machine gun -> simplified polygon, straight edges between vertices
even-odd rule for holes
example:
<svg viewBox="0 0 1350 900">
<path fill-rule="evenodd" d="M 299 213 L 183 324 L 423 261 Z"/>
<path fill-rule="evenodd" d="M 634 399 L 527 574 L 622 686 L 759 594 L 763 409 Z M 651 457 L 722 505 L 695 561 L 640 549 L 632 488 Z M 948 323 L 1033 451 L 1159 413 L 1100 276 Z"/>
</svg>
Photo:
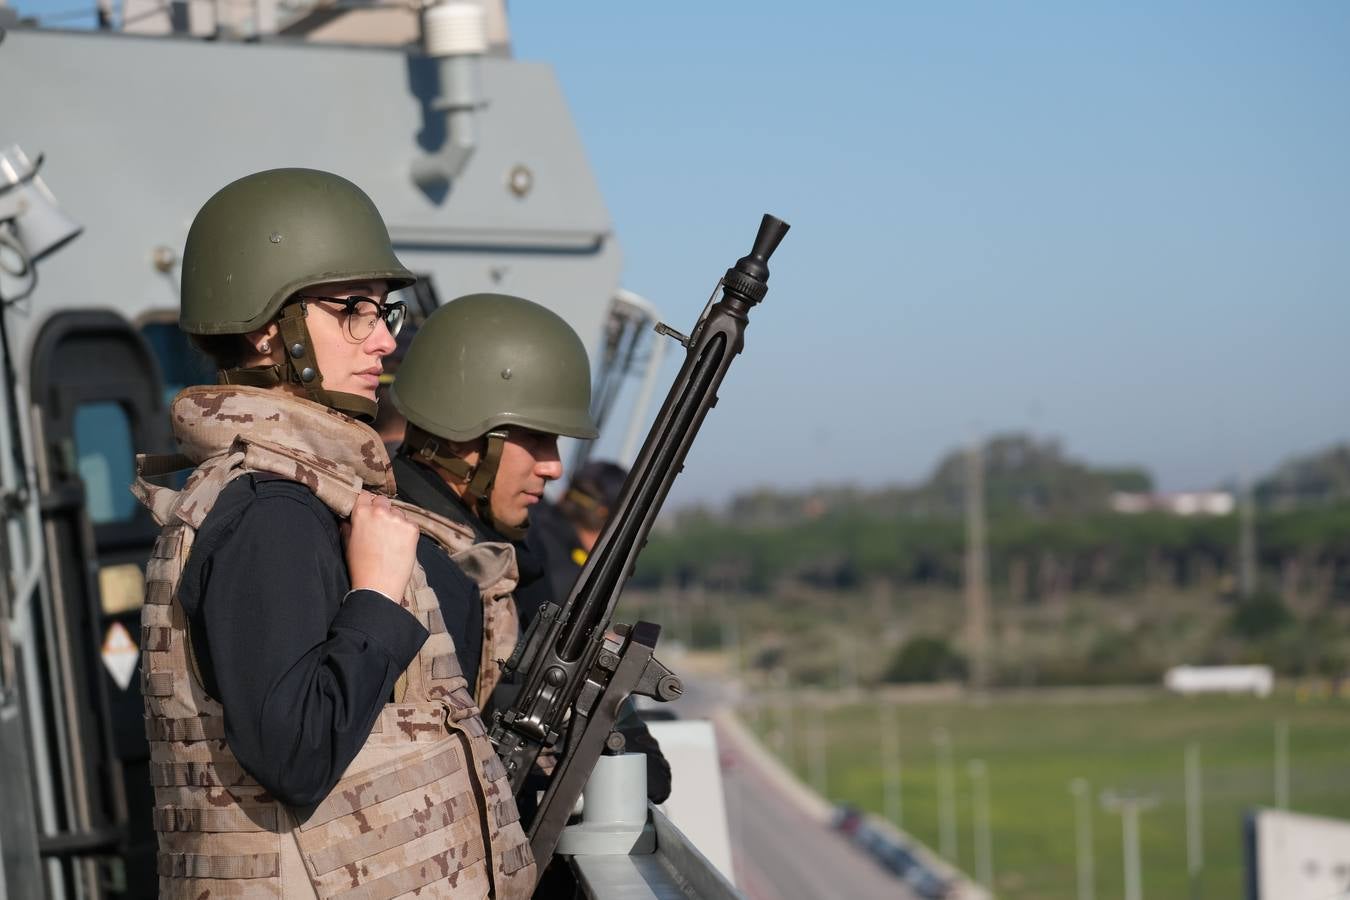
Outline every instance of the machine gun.
<svg viewBox="0 0 1350 900">
<path fill-rule="evenodd" d="M 490 737 L 509 774 L 514 794 L 520 797 L 540 752 L 555 745 L 565 729 L 568 737 L 543 798 L 528 827 L 533 853 L 542 871 L 591 772 L 602 753 L 622 751 L 623 737 L 612 730 L 621 704 L 633 692 L 667 702 L 683 692 L 679 678 L 652 656 L 661 627 L 650 622 L 612 626 L 618 640 L 607 637 L 613 610 L 671 486 L 733 360 L 741 350 L 749 311 L 767 295 L 768 260 L 790 227 L 767 213 L 763 218 L 751 252 L 726 271 L 688 337 L 661 323 L 655 328 L 687 349 L 687 357 L 659 412 L 608 521 L 563 606 L 544 604 L 505 668 L 523 675 L 523 686 L 512 704 L 495 715 Z"/>
</svg>

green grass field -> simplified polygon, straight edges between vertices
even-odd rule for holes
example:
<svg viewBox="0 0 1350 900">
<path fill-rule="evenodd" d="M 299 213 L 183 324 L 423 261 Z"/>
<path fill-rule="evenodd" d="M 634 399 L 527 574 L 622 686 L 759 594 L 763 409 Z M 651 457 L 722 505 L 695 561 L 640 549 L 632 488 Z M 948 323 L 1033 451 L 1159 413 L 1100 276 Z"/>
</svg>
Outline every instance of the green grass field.
<svg viewBox="0 0 1350 900">
<path fill-rule="evenodd" d="M 1096 900 L 1114 900 L 1123 896 L 1122 835 L 1120 816 L 1104 811 L 1096 798 L 1105 790 L 1155 795 L 1160 803 L 1141 817 L 1142 883 L 1146 898 L 1243 898 L 1243 815 L 1250 808 L 1275 805 L 1275 722 L 1288 722 L 1290 809 L 1350 819 L 1350 701 L 1327 699 L 1302 702 L 1286 692 L 1269 698 L 1180 698 L 1150 693 L 1133 696 L 1085 691 L 1079 693 L 987 703 L 920 703 L 896 707 L 902 765 L 902 824 L 905 829 L 935 850 L 939 845 L 935 730 L 947 729 L 957 770 L 958 865 L 970 873 L 974 868 L 969 760 L 982 759 L 987 764 L 996 895 L 1002 900 L 1074 900 L 1076 896 L 1074 807 L 1069 785 L 1076 776 L 1088 780 L 1092 791 Z M 827 798 L 883 814 L 880 719 L 875 705 L 853 704 L 827 711 Z M 1184 783 L 1185 747 L 1198 743 L 1202 764 L 1204 869 L 1195 893 L 1188 877 Z M 792 742 L 783 740 L 781 713 L 770 706 L 749 717 L 770 748 L 775 748 L 809 784 L 806 712 L 799 707 L 791 719 Z"/>
</svg>

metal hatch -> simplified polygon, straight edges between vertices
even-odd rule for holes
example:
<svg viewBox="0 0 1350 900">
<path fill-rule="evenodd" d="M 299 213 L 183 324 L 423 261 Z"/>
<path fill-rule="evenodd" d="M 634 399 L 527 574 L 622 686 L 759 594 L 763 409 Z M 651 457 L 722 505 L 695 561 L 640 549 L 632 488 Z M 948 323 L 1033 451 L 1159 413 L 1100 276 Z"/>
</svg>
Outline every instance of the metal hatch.
<svg viewBox="0 0 1350 900">
<path fill-rule="evenodd" d="M 139 683 L 126 668 L 118 684 L 111 668 L 100 663 L 111 637 L 138 642 L 143 565 L 159 528 L 128 492 L 136 452 L 170 449 L 159 365 L 148 343 L 125 319 L 109 311 L 58 312 L 45 322 L 33 346 L 31 378 L 34 446 L 48 581 L 39 603 L 38 625 L 48 648 L 41 682 L 28 685 L 30 708 L 50 710 L 51 752 L 32 761 L 42 781 L 42 769 L 56 791 L 38 845 L 43 856 L 59 862 L 62 880 L 107 885 L 109 896 L 119 896 L 129 884 L 153 883 L 155 851 L 147 792 L 148 764 Z M 90 852 L 122 858 L 111 871 L 93 872 Z"/>
</svg>

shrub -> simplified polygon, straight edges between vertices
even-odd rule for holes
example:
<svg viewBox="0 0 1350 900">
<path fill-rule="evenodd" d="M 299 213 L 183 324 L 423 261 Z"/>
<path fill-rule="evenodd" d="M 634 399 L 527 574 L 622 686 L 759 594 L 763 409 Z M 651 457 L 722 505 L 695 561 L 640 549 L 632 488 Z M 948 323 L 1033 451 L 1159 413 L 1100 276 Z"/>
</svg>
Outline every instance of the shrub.
<svg viewBox="0 0 1350 900">
<path fill-rule="evenodd" d="M 1293 621 L 1291 613 L 1279 596 L 1271 592 L 1261 591 L 1238 603 L 1230 619 L 1230 626 L 1234 632 L 1249 640 L 1266 637 L 1281 630 Z"/>
<path fill-rule="evenodd" d="M 883 676 L 884 681 L 896 683 L 937 681 L 963 679 L 966 672 L 966 663 L 943 638 L 931 636 L 916 636 L 903 644 L 888 666 Z"/>
</svg>

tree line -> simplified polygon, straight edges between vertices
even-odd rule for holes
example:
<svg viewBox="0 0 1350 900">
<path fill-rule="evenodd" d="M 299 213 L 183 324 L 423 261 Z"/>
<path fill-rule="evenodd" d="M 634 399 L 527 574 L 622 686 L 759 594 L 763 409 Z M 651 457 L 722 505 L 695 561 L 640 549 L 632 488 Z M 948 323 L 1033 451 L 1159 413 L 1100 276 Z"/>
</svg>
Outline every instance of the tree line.
<svg viewBox="0 0 1350 900">
<path fill-rule="evenodd" d="M 699 584 L 752 593 L 767 593 L 786 580 L 826 588 L 848 589 L 881 578 L 897 585 L 957 586 L 961 583 L 966 536 L 962 519 L 965 467 L 960 451 L 947 455 L 922 484 L 871 491 L 823 488 L 801 493 L 758 491 L 735 497 L 724 512 L 688 511 L 669 528 L 654 534 L 639 563 L 634 582 L 640 587 Z M 1067 457 L 1056 442 L 1016 434 L 996 437 L 983 446 L 991 583 L 1013 601 L 1039 602 L 1074 592 L 1112 594 L 1159 588 L 1234 590 L 1238 565 L 1240 515 L 1184 517 L 1161 512 L 1129 514 L 1111 512 L 1110 499 L 1117 491 L 1149 491 L 1152 479 L 1138 467 L 1096 468 Z M 1255 486 L 1257 570 L 1262 587 L 1279 594 L 1294 608 L 1350 599 L 1350 448 L 1338 447 L 1287 462 Z"/>
<path fill-rule="evenodd" d="M 780 526 L 745 526 L 718 520 L 687 521 L 675 530 L 654 535 L 633 576 L 637 587 L 700 584 L 755 593 L 771 591 L 785 578 L 821 587 L 848 589 L 881 577 L 899 585 L 960 586 L 966 538 L 962 521 L 951 518 L 884 518 L 841 511 Z M 1122 593 L 1153 587 L 1225 589 L 1238 568 L 1239 516 L 1181 517 L 1158 513 L 1129 515 L 1101 513 L 1070 518 L 1042 519 L 1007 515 L 989 522 L 988 543 L 991 582 L 1013 598 L 1034 602 L 1068 592 Z M 1322 600 L 1350 599 L 1350 507 L 1349 503 L 1320 508 L 1258 514 L 1255 524 L 1258 569 L 1262 582 L 1283 593 Z"/>
</svg>

